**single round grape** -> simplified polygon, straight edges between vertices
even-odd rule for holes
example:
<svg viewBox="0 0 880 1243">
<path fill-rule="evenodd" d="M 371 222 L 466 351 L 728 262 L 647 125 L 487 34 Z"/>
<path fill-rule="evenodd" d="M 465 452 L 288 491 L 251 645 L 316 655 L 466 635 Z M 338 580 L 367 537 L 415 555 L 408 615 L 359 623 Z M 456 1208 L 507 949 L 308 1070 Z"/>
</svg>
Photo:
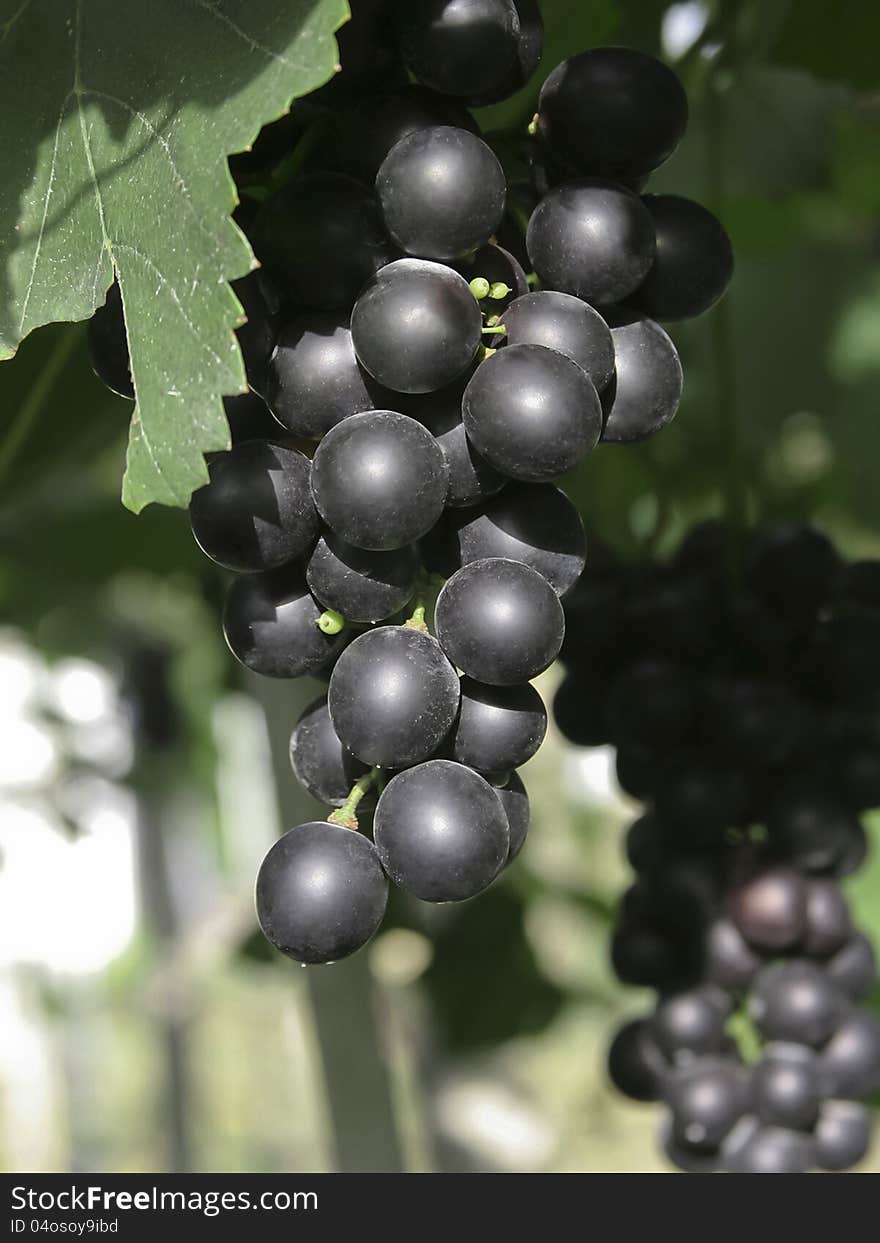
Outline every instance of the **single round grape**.
<svg viewBox="0 0 880 1243">
<path fill-rule="evenodd" d="M 326 695 L 321 695 L 305 708 L 292 732 L 289 745 L 290 762 L 297 780 L 313 798 L 329 806 L 339 807 L 344 803 L 354 783 L 367 771 L 367 767 L 344 747 L 337 736 L 330 719 Z"/>
<path fill-rule="evenodd" d="M 209 465 L 210 482 L 192 495 L 189 512 L 194 536 L 204 554 L 225 568 L 244 573 L 271 570 L 307 552 L 317 540 L 319 523 L 310 488 L 311 465 L 303 454 L 262 439 L 237 443 L 230 451 L 217 455 Z"/>
<path fill-rule="evenodd" d="M 91 366 L 98 378 L 114 393 L 125 398 L 134 399 L 135 395 L 130 366 L 130 359 L 121 292 L 118 282 L 114 281 L 108 290 L 104 304 L 96 309 L 88 323 L 87 330 L 87 342 Z"/>
<path fill-rule="evenodd" d="M 380 796 L 374 822 L 374 838 L 381 863 L 393 883 L 426 902 L 460 901 L 477 895 L 491 883 L 508 857 L 509 829 L 506 814 L 493 788 L 481 776 L 465 766 L 445 760 L 431 760 L 400 773 L 390 781 Z"/>
<path fill-rule="evenodd" d="M 671 155 L 684 133 L 688 116 L 687 98 L 679 80 L 669 68 L 653 57 L 630 48 L 604 47 L 583 52 L 558 64 L 542 86 L 538 108 L 539 130 L 551 153 L 560 163 L 576 172 L 623 178 L 638 178 L 658 167 Z"/>
<path fill-rule="evenodd" d="M 765 870 L 739 885 L 732 891 L 729 902 L 730 914 L 735 924 L 748 943 L 762 952 L 773 952 L 791 949 L 800 942 L 806 929 L 807 888 L 805 879 L 792 868 L 779 867 Z"/>
<path fill-rule="evenodd" d="M 822 1170 L 835 1171 L 848 1169 L 861 1161 L 868 1152 L 872 1136 L 871 1114 L 866 1107 L 855 1102 L 830 1100 L 822 1104 L 814 1133 L 816 1152 L 816 1163 Z"/>
<path fill-rule="evenodd" d="M 462 406 L 463 421 L 468 437 L 489 464 L 506 476 L 528 482 L 550 482 L 575 466 L 596 446 L 601 429 L 601 408 L 596 390 L 581 368 L 565 355 L 538 345 L 507 346 L 479 365 L 465 390 Z"/>
<path fill-rule="evenodd" d="M 720 1057 L 701 1057 L 695 1061 L 673 1069 L 664 1083 L 664 1097 L 670 1109 L 673 1134 L 675 1141 L 693 1151 L 714 1152 L 744 1114 L 748 1103 L 747 1083 L 741 1067 Z"/>
<path fill-rule="evenodd" d="M 613 375 L 615 364 L 613 343 L 610 329 L 600 313 L 581 299 L 570 294 L 548 290 L 528 293 L 515 299 L 504 311 L 507 344 L 512 345 L 525 344 L 540 345 L 565 354 L 584 370 L 598 392 L 606 387 Z"/>
<path fill-rule="evenodd" d="M 447 582 L 439 594 L 435 612 L 436 635 L 450 661 L 470 677 L 494 686 L 506 686 L 528 681 L 548 667 L 558 655 L 564 632 L 564 615 L 557 596 L 545 579 L 530 567 L 503 558 L 488 558 L 471 563 L 457 571 Z"/>
<path fill-rule="evenodd" d="M 732 920 L 722 915 L 713 921 L 706 933 L 706 976 L 709 981 L 731 992 L 741 992 L 748 988 L 761 966 L 761 959 L 752 950 Z"/>
<path fill-rule="evenodd" d="M 747 568 L 749 584 L 757 594 L 783 615 L 794 614 L 799 615 L 812 614 L 829 596 L 839 571 L 839 557 L 832 543 L 823 533 L 811 527 L 793 524 L 774 527 L 761 535 L 753 547 Z"/>
<path fill-rule="evenodd" d="M 802 1045 L 794 1045 L 784 1056 L 774 1055 L 773 1046 L 769 1046 L 762 1059 L 752 1070 L 752 1087 L 753 1107 L 761 1121 L 768 1124 L 800 1130 L 811 1130 L 817 1118 L 822 1095 L 820 1064 L 812 1050 Z"/>
<path fill-rule="evenodd" d="M 832 871 L 858 838 L 859 827 L 854 818 L 822 780 L 806 774 L 781 786 L 769 801 L 766 819 L 771 848 L 781 857 L 810 872 Z"/>
<path fill-rule="evenodd" d="M 328 690 L 328 704 L 333 725 L 344 746 L 365 763 L 393 769 L 417 763 L 435 752 L 451 729 L 459 707 L 460 689 L 458 676 L 434 639 L 409 627 L 385 626 L 359 636 L 343 653 L 334 667 Z"/>
<path fill-rule="evenodd" d="M 273 285 L 265 271 L 255 270 L 231 284 L 247 319 L 236 331 L 250 388 L 265 397 L 268 363 L 274 349 L 280 322 L 281 299 L 277 289 Z"/>
<path fill-rule="evenodd" d="M 419 259 L 408 258 L 389 263 L 369 281 L 356 301 L 351 319 L 352 338 L 359 361 L 379 383 L 395 392 L 408 393 L 429 393 L 453 382 L 473 361 L 482 336 L 482 318 L 479 306 L 464 278 L 446 266 Z"/>
<path fill-rule="evenodd" d="M 265 936 L 282 953 L 303 964 L 335 962 L 359 950 L 377 930 L 385 913 L 388 885 L 372 842 L 357 832 L 326 822 L 308 822 L 289 831 L 274 844 L 260 866 L 256 887 L 257 916 Z"/>
<path fill-rule="evenodd" d="M 815 1144 L 812 1137 L 801 1132 L 772 1126 L 762 1126 L 755 1129 L 749 1138 L 731 1158 L 729 1168 L 733 1173 L 766 1174 L 796 1174 L 809 1172 L 815 1163 Z"/>
<path fill-rule="evenodd" d="M 615 763 L 615 774 L 618 785 L 623 793 L 636 800 L 647 801 L 653 798 L 661 779 L 663 768 L 662 758 L 655 749 L 634 744 L 616 748 Z M 606 725 L 607 723 L 607 697 L 606 699 Z"/>
<path fill-rule="evenodd" d="M 713 992 L 705 989 L 679 993 L 662 999 L 658 1004 L 650 1021 L 651 1034 L 661 1052 L 672 1062 L 681 1057 L 696 1056 L 718 1052 L 724 1045 L 726 1013 L 718 1003 Z"/>
<path fill-rule="evenodd" d="M 601 396 L 605 419 L 601 437 L 604 443 L 631 443 L 645 440 L 667 425 L 676 414 L 682 394 L 683 374 L 681 363 L 673 342 L 659 324 L 650 319 L 614 314 L 609 320 L 615 353 L 615 374 Z"/>
<path fill-rule="evenodd" d="M 255 221 L 251 240 L 257 255 L 286 296 L 299 306 L 320 310 L 348 310 L 369 278 L 394 258 L 394 250 L 385 233 L 377 200 L 369 190 L 349 177 L 331 173 L 321 173 L 297 178 L 277 191 L 263 204 Z"/>
<path fill-rule="evenodd" d="M 682 953 L 689 948 L 667 930 L 634 922 L 623 922 L 612 933 L 610 956 L 613 970 L 621 982 L 634 986 L 662 989 L 669 988 L 690 977 L 699 964 Z"/>
<path fill-rule="evenodd" d="M 644 1019 L 635 1019 L 626 1023 L 618 1029 L 609 1048 L 607 1063 L 609 1078 L 616 1089 L 631 1099 L 644 1102 L 658 1101 L 661 1097 L 664 1081 L 668 1068 L 663 1056 L 652 1038 L 648 1022 Z"/>
<path fill-rule="evenodd" d="M 387 230 L 400 249 L 414 256 L 447 262 L 456 259 L 486 244 L 502 220 L 506 196 L 506 181 L 503 169 L 493 151 L 480 138 L 466 130 L 443 126 L 413 131 L 394 145 L 380 168 L 376 180 L 376 189 Z"/>
<path fill-rule="evenodd" d="M 606 716 L 606 687 L 600 679 L 582 677 L 578 672 L 567 675 L 556 691 L 553 703 L 554 720 L 563 737 L 576 746 L 592 747 L 605 745 L 609 740 Z"/>
<path fill-rule="evenodd" d="M 513 772 L 503 786 L 495 786 L 495 792 L 501 803 L 507 817 L 509 832 L 509 849 L 506 864 L 511 863 L 523 849 L 528 832 L 530 820 L 530 804 L 527 790 L 518 773 Z"/>
<path fill-rule="evenodd" d="M 690 679 L 679 669 L 665 662 L 641 661 L 627 667 L 612 683 L 607 697 L 607 721 L 612 738 L 618 746 L 634 745 L 667 750 L 686 742 L 696 726 L 697 697 Z"/>
<path fill-rule="evenodd" d="M 309 593 L 298 565 L 265 574 L 241 576 L 233 582 L 227 593 L 223 616 L 224 635 L 232 654 L 245 666 L 264 676 L 292 678 L 316 673 L 345 647 L 349 636 L 343 632 L 334 636 L 325 635 L 317 625 L 323 609 Z"/>
<path fill-rule="evenodd" d="M 312 463 L 311 483 L 315 506 L 333 532 L 355 547 L 375 551 L 388 551 L 404 547 L 427 533 L 443 512 L 448 483 L 446 461 L 434 437 L 416 421 L 396 412 L 377 410 L 350 416 L 330 431 L 319 444 Z"/>
<path fill-rule="evenodd" d="M 446 461 L 448 472 L 447 506 L 457 509 L 472 506 L 501 490 L 507 481 L 476 450 L 467 437 L 462 419 L 461 404 L 464 390 L 472 372 L 468 370 L 464 375 L 450 385 L 431 393 L 407 396 L 398 404 L 403 412 L 423 424 L 437 440 Z"/>
<path fill-rule="evenodd" d="M 559 185 L 542 198 L 530 219 L 527 232 L 527 249 L 533 266 L 545 288 L 571 294 L 597 306 L 608 306 L 623 301 L 639 287 L 649 272 L 655 256 L 655 237 L 650 215 L 639 197 L 618 184 L 595 179 L 583 179 Z"/>
<path fill-rule="evenodd" d="M 512 0 L 518 17 L 517 52 L 515 67 L 505 80 L 494 82 L 491 87 L 487 84 L 477 95 L 470 97 L 469 102 L 473 107 L 483 107 L 506 99 L 528 83 L 539 66 L 542 57 L 544 37 L 544 24 L 537 0 Z"/>
<path fill-rule="evenodd" d="M 418 5 L 398 5 L 396 11 L 397 28 L 402 54 L 409 70 L 418 81 L 443 94 L 478 101 L 497 92 L 511 93 L 523 83 L 519 75 L 519 17 L 514 0 L 422 0 Z"/>
<path fill-rule="evenodd" d="M 811 957 L 826 958 L 842 948 L 853 932 L 848 904 L 844 895 L 836 881 L 828 879 L 810 878 L 807 883 L 805 935 L 801 944 L 801 952 Z"/>
<path fill-rule="evenodd" d="M 490 286 L 505 285 L 510 291 L 502 297 L 487 297 L 481 300 L 481 305 L 487 316 L 497 315 L 503 318 L 507 308 L 516 299 L 527 294 L 529 288 L 526 274 L 517 258 L 506 249 L 494 242 L 490 242 L 473 252 L 455 261 L 452 265 L 469 283 L 476 278 L 484 278 Z M 497 340 L 502 340 L 499 333 Z"/>
<path fill-rule="evenodd" d="M 363 101 L 370 91 L 387 88 L 389 82 L 404 76 L 399 54 L 394 26 L 388 0 L 356 0 L 349 5 L 350 17 L 335 33 L 338 49 L 339 69 L 333 78 L 317 91 L 306 97 L 304 102 L 313 100 L 322 105 L 331 104 L 350 99 Z"/>
<path fill-rule="evenodd" d="M 310 590 L 325 607 L 339 612 L 347 621 L 364 623 L 382 621 L 400 610 L 412 597 L 420 565 L 417 548 L 412 544 L 389 551 L 369 551 L 354 547 L 329 531 L 321 536 L 308 562 L 306 576 Z"/>
<path fill-rule="evenodd" d="M 381 388 L 359 367 L 346 317 L 334 312 L 306 312 L 287 321 L 281 330 L 267 369 L 266 401 L 278 421 L 296 436 L 319 439 L 344 418 L 384 404 Z"/>
<path fill-rule="evenodd" d="M 682 1143 L 676 1138 L 670 1118 L 664 1118 L 661 1122 L 658 1138 L 658 1143 L 663 1154 L 674 1168 L 682 1172 L 696 1174 L 708 1174 L 720 1172 L 722 1158 L 719 1150 L 695 1147 Z"/>
<path fill-rule="evenodd" d="M 822 1053 L 822 1061 L 829 1095 L 846 1099 L 861 1099 L 880 1091 L 880 1019 L 873 1013 L 855 1011 L 845 1017 L 834 1032 Z"/>
<path fill-rule="evenodd" d="M 502 557 L 529 565 L 541 573 L 560 596 L 568 591 L 580 577 L 586 561 L 586 539 L 580 514 L 565 494 L 551 484 L 516 484 L 510 486 L 499 496 L 477 508 L 462 511 L 454 517 L 452 524 L 452 541 L 458 566 L 489 557 Z"/>
<path fill-rule="evenodd" d="M 414 132 L 437 126 L 446 126 L 478 132 L 476 124 L 461 102 L 440 95 L 418 84 L 407 84 L 374 97 L 360 98 L 332 118 L 324 138 L 319 138 L 314 158 L 321 167 L 352 176 L 372 188 L 381 165 L 397 142 Z"/>
<path fill-rule="evenodd" d="M 515 686 L 490 686 L 465 676 L 461 682 L 461 699 L 459 715 L 450 737 L 451 759 L 485 773 L 503 772 L 522 765 L 537 752 L 545 736 L 547 723 L 546 710 L 538 692 L 528 683 Z"/>
<path fill-rule="evenodd" d="M 733 251 L 729 237 L 717 217 L 700 204 L 677 195 L 644 195 L 643 201 L 652 218 L 656 237 L 656 256 L 645 280 L 632 296 L 631 303 L 646 315 L 659 320 L 679 320 L 698 316 L 715 304 L 725 292 L 733 273 Z"/>
<path fill-rule="evenodd" d="M 844 946 L 838 950 L 824 965 L 829 978 L 842 992 L 852 1000 L 862 1000 L 871 993 L 877 981 L 877 964 L 873 946 L 869 938 L 860 932 L 855 932 Z"/>
<path fill-rule="evenodd" d="M 821 968 L 810 961 L 793 960 L 768 965 L 757 975 L 749 1001 L 749 1012 L 765 1039 L 787 1041 L 818 1047 L 829 1038 L 842 1017 L 845 1000 Z"/>
</svg>

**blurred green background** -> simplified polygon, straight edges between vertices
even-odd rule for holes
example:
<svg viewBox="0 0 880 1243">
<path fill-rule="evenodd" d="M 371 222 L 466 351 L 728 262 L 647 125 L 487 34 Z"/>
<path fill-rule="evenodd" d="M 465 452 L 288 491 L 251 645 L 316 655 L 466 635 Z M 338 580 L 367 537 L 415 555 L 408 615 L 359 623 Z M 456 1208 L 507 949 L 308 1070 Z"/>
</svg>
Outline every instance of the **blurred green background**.
<svg viewBox="0 0 880 1243">
<path fill-rule="evenodd" d="M 129 405 L 109 395 L 88 370 L 82 326 L 57 326 L 35 333 L 0 374 L 0 1165 L 7 1170 L 375 1170 L 642 1171 L 668 1168 L 655 1149 L 656 1110 L 620 1101 L 604 1082 L 604 1048 L 620 1016 L 645 1009 L 649 995 L 617 986 L 607 965 L 606 936 L 626 875 L 620 831 L 638 810 L 618 793 L 608 752 L 574 752 L 554 734 L 523 774 L 532 794 L 533 824 L 525 854 L 484 897 L 453 909 L 397 900 L 387 925 L 364 954 L 334 967 L 302 970 L 263 951 L 251 907 L 254 872 L 274 836 L 317 810 L 296 787 L 286 759 L 288 731 L 319 685 L 246 681 L 224 649 L 219 624 L 222 576 L 196 552 L 184 514 L 152 507 L 136 519 L 118 501 Z M 563 55 L 609 41 L 657 52 L 677 66 L 691 94 L 692 122 L 680 150 L 650 184 L 707 201 L 722 217 L 734 241 L 738 270 L 726 303 L 699 322 L 672 329 L 686 369 L 685 397 L 677 421 L 649 445 L 601 448 L 565 484 L 592 529 L 630 558 L 664 553 L 694 521 L 734 507 L 756 522 L 807 515 L 830 531 L 848 555 L 880 555 L 880 80 L 880 7 L 858 0 L 754 0 L 730 4 L 644 0 L 546 0 L 545 74 Z M 880 938 L 880 865 L 875 856 L 849 887 L 858 921 Z M 509 127 L 531 116 L 536 88 L 486 113 L 483 126 Z M 538 684 L 549 700 L 558 675 L 552 670 Z M 880 1170 L 878 1144 L 861 1168 Z"/>
</svg>

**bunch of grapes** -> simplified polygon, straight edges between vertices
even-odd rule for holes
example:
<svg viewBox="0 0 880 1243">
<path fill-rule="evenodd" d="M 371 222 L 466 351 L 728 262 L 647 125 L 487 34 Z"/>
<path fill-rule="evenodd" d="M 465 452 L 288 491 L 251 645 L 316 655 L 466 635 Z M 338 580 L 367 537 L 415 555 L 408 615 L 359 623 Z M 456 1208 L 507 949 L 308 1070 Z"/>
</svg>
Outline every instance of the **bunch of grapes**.
<svg viewBox="0 0 880 1243">
<path fill-rule="evenodd" d="M 880 562 L 844 563 L 829 540 L 814 528 L 778 526 L 751 538 L 738 588 L 730 588 L 724 528 L 695 527 L 669 562 L 635 569 L 610 565 L 583 578 L 565 602 L 569 626 L 564 655 L 568 671 L 553 705 L 561 732 L 580 745 L 614 744 L 620 787 L 647 807 L 626 835 L 626 853 L 636 879 L 624 895 L 610 950 L 620 980 L 658 991 L 654 1013 L 621 1027 L 609 1052 L 610 1077 L 620 1091 L 637 1100 L 666 1102 L 663 1147 L 674 1164 L 688 1171 L 793 1172 L 850 1167 L 866 1153 L 871 1124 L 863 1099 L 880 1090 L 880 1020 L 859 1006 L 877 983 L 875 959 L 870 940 L 853 926 L 840 882 L 861 866 L 868 848 L 860 815 L 880 805 L 880 647 Z"/>
<path fill-rule="evenodd" d="M 649 55 L 621 48 L 587 50 L 555 67 L 541 91 L 537 116 L 517 143 L 528 177 L 513 184 L 468 108 L 507 98 L 528 80 L 540 60 L 543 26 L 533 0 L 429 0 L 414 4 L 358 3 L 341 39 L 342 72 L 232 164 L 243 188 L 271 182 L 269 195 L 245 194 L 237 216 L 263 266 L 235 286 L 248 318 L 238 333 L 252 393 L 227 402 L 234 446 L 209 461 L 210 482 L 191 499 L 192 532 L 206 555 L 236 576 L 225 599 L 224 630 L 232 654 L 258 675 L 325 679 L 328 691 L 297 721 L 291 740 L 292 767 L 302 786 L 333 810 L 326 819 L 296 826 L 274 845 L 259 871 L 256 906 L 264 933 L 280 951 L 303 963 L 332 962 L 362 947 L 383 920 L 389 880 L 425 902 L 462 901 L 483 891 L 521 850 L 529 822 L 528 796 L 516 770 L 538 750 L 546 730 L 546 710 L 531 681 L 556 659 L 564 639 L 563 597 L 581 576 L 587 551 L 581 517 L 555 482 L 602 443 L 643 440 L 673 418 L 681 394 L 682 370 L 673 344 L 656 320 L 697 316 L 721 296 L 732 272 L 730 241 L 712 213 L 687 199 L 642 194 L 648 176 L 673 152 L 687 124 L 687 99 L 675 74 Z M 95 367 L 118 391 L 133 392 L 117 295 L 92 322 Z M 373 838 L 357 831 L 357 808 L 373 808 Z"/>
</svg>

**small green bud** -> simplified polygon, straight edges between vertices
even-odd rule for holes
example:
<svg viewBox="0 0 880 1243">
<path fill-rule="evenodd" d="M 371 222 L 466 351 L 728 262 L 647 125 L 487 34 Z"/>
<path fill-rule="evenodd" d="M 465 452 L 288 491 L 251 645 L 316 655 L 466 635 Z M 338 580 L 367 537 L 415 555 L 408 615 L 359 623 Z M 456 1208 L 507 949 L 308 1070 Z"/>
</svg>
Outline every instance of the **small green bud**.
<svg viewBox="0 0 880 1243">
<path fill-rule="evenodd" d="M 475 298 L 479 301 L 484 299 L 490 295 L 491 287 L 489 281 L 482 277 L 475 277 L 470 282 L 470 288 Z"/>
<path fill-rule="evenodd" d="M 323 612 L 317 620 L 317 624 L 320 630 L 325 634 L 329 636 L 334 636 L 340 633 L 344 629 L 346 624 L 345 619 L 341 614 L 334 610 L 330 609 Z"/>
<path fill-rule="evenodd" d="M 511 287 L 503 282 L 496 282 L 491 285 L 488 296 L 493 300 L 501 300 L 508 296 L 512 291 Z"/>
</svg>

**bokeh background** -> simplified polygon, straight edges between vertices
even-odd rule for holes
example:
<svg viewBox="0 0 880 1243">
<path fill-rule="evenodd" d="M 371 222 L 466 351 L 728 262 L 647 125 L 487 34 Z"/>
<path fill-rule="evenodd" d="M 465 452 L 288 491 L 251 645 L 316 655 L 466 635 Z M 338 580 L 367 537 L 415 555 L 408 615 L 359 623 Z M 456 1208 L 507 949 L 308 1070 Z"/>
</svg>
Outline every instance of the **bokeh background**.
<svg viewBox="0 0 880 1243">
<path fill-rule="evenodd" d="M 628 873 L 620 849 L 622 830 L 639 810 L 619 793 L 607 751 L 574 751 L 553 734 L 525 771 L 534 817 L 526 852 L 487 894 L 462 906 L 434 908 L 399 900 L 368 951 L 332 968 L 301 969 L 270 954 L 256 931 L 252 900 L 254 872 L 274 836 L 317 810 L 296 787 L 286 759 L 289 730 L 318 685 L 248 681 L 226 653 L 218 625 L 223 577 L 196 552 L 185 514 L 153 507 L 136 519 L 118 501 L 129 405 L 107 393 L 89 371 L 81 324 L 41 329 L 0 370 L 0 1167 L 18 1171 L 281 1171 L 366 1170 L 649 1171 L 669 1168 L 655 1150 L 656 1110 L 620 1101 L 604 1081 L 604 1047 L 620 1018 L 643 1009 L 649 997 L 615 983 L 607 962 L 607 931 Z M 545 74 L 565 54 L 610 41 L 660 53 L 679 69 L 691 95 L 692 123 L 681 148 L 650 186 L 697 197 L 720 213 L 735 243 L 738 270 L 727 302 L 700 322 L 672 329 L 686 368 L 685 396 L 677 422 L 649 445 L 600 448 L 565 484 L 592 530 L 630 559 L 664 555 L 693 521 L 731 511 L 756 522 L 809 517 L 831 532 L 847 555 L 880 555 L 880 83 L 880 8 L 863 0 L 752 0 L 723 4 L 648 0 L 546 0 Z M 858 921 L 880 939 L 880 864 L 876 852 L 848 888 Z M 484 127 L 521 126 L 533 113 L 534 88 L 485 114 Z M 552 669 L 538 684 L 549 703 L 558 676 Z M 880 1171 L 880 1144 L 860 1168 Z"/>
</svg>

